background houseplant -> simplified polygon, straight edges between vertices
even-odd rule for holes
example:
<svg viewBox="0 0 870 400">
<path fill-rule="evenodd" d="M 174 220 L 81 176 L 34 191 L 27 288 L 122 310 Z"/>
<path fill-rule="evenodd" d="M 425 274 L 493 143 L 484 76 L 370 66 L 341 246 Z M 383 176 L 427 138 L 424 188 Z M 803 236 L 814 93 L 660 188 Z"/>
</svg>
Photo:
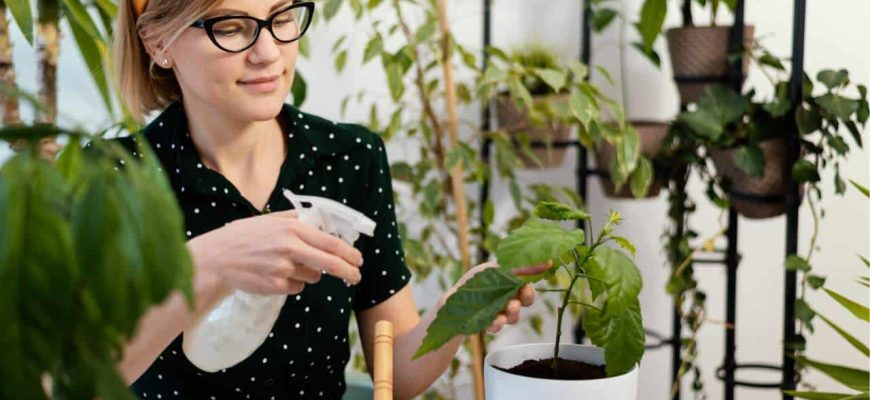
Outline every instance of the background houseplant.
<svg viewBox="0 0 870 400">
<path fill-rule="evenodd" d="M 92 398 L 133 399 L 116 369 L 124 345 L 133 334 L 140 316 L 152 305 L 162 302 L 171 292 L 180 289 L 192 306 L 192 265 L 187 252 L 181 213 L 156 158 L 147 146 L 140 147 L 134 156 L 114 142 L 95 138 L 90 142 L 95 151 L 84 151 L 80 144 L 91 135 L 46 124 L 32 126 L 10 125 L 0 128 L 0 140 L 23 141 L 22 151 L 4 163 L 0 171 L 0 297 L 0 344 L 5 350 L 0 362 L 0 399 Z M 41 138 L 57 135 L 70 139 L 55 164 L 43 159 L 38 155 Z M 50 386 L 50 396 L 42 384 Z"/>
<path fill-rule="evenodd" d="M 821 392 L 816 390 L 786 391 L 797 398 L 810 399 L 859 399 L 868 397 L 868 382 L 870 382 L 870 373 L 865 369 L 859 368 L 812 359 L 804 356 L 798 356 L 797 361 L 806 368 L 811 368 L 819 371 L 852 390 L 859 393 L 843 393 Z M 826 294 L 841 306 L 841 311 L 846 311 L 865 323 L 870 322 L 870 309 L 863 303 L 854 301 L 836 291 L 825 287 L 826 277 L 812 273 L 812 266 L 804 260 L 797 260 L 791 259 L 791 265 L 804 273 L 807 278 L 806 281 L 813 290 L 823 289 Z M 866 334 L 854 336 L 840 326 L 832 315 L 824 315 L 813 308 L 804 300 L 802 295 L 798 302 L 796 309 L 809 332 L 813 332 L 812 322 L 817 317 L 836 332 L 844 341 L 850 344 L 855 351 L 862 354 L 865 360 L 864 368 L 870 360 L 870 354 L 866 342 Z M 865 187 L 851 180 L 852 185 L 866 198 L 870 199 L 870 191 Z M 866 288 L 870 288 L 870 276 L 862 275 L 856 282 Z M 865 267 L 870 268 L 870 261 L 859 255 Z"/>
<path fill-rule="evenodd" d="M 619 376 L 635 368 L 643 353 L 644 334 L 641 322 L 640 306 L 637 299 L 642 285 L 640 273 L 632 260 L 621 251 L 603 244 L 613 242 L 632 254 L 635 248 L 628 240 L 612 233 L 621 218 L 613 212 L 597 237 L 586 240 L 583 229 L 569 230 L 549 221 L 588 221 L 589 215 L 578 209 L 557 203 L 543 202 L 536 207 L 535 216 L 502 241 L 497 252 L 499 267 L 483 270 L 458 287 L 439 311 L 415 357 L 436 349 L 458 334 L 472 334 L 484 329 L 488 319 L 492 320 L 522 285 L 539 281 L 550 275 L 563 272 L 571 277 L 568 288 L 540 289 L 562 293 L 562 299 L 557 318 L 561 322 L 566 310 L 573 304 L 589 308 L 583 323 L 592 343 L 604 349 L 605 368 L 608 376 Z M 511 271 L 518 267 L 549 262 L 553 263 L 551 269 L 534 277 L 518 278 Z M 559 357 L 561 330 L 557 330 L 552 359 L 546 361 L 550 367 L 552 376 L 559 376 Z M 587 279 L 592 295 L 590 304 L 578 298 L 577 281 Z"/>
</svg>

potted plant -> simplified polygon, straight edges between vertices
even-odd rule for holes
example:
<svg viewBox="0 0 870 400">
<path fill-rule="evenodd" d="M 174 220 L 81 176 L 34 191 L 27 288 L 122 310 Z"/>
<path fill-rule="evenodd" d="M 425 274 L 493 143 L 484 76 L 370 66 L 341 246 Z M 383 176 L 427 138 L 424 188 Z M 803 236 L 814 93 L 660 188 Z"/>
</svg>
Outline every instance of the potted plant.
<svg viewBox="0 0 870 400">
<path fill-rule="evenodd" d="M 554 148 L 550 145 L 557 143 L 566 143 L 571 140 L 573 124 L 567 111 L 570 86 L 569 81 L 576 78 L 570 71 L 560 63 L 558 55 L 551 50 L 540 45 L 530 45 L 507 54 L 491 47 L 490 53 L 502 64 L 489 70 L 492 74 L 497 71 L 505 74 L 506 81 L 493 81 L 493 85 L 506 83 L 506 87 L 495 95 L 495 108 L 499 129 L 505 132 L 520 145 L 520 158 L 526 168 L 553 168 L 562 164 L 566 151 L 564 147 Z M 548 147 L 531 149 L 527 145 L 531 142 L 544 142 Z"/>
<path fill-rule="evenodd" d="M 782 214 L 785 210 L 784 198 L 789 173 L 796 182 L 816 182 L 820 180 L 819 170 L 833 164 L 835 172 L 834 182 L 837 193 L 842 193 L 846 187 L 839 175 L 839 161 L 848 155 L 850 147 L 838 128 L 846 127 L 855 145 L 863 146 L 860 130 L 865 126 L 869 113 L 865 85 L 857 85 L 858 99 L 847 96 L 850 84 L 847 70 L 824 70 L 819 72 L 816 79 L 825 86 L 824 94 L 813 96 L 814 83 L 806 76 L 802 102 L 796 112 L 794 121 L 789 121 L 788 83 L 784 81 L 776 82 L 774 97 L 768 101 L 757 100 L 754 89 L 743 95 L 721 85 L 710 86 L 699 101 L 697 109 L 680 114 L 678 121 L 687 127 L 686 131 L 704 143 L 715 166 L 720 181 L 724 184 L 737 211 L 749 218 L 768 218 Z M 801 133 L 801 158 L 793 165 L 788 165 L 786 134 L 794 122 Z M 781 64 L 773 59 L 766 59 L 768 67 L 784 71 Z M 818 136 L 808 136 L 818 131 Z"/>
<path fill-rule="evenodd" d="M 20 398 L 133 399 L 116 367 L 125 343 L 132 337 L 139 319 L 152 305 L 161 303 L 173 291 L 180 289 L 192 306 L 192 263 L 187 251 L 182 216 L 157 159 L 148 146 L 139 146 L 132 155 L 116 142 L 93 138 L 90 152 L 82 149 L 81 144 L 88 134 L 47 124 L 30 126 L 10 125 L 0 128 L 0 140 L 9 142 L 24 141 L 23 149 L 0 166 L 0 297 L 0 343 L 4 353 L 0 360 L 0 398 Z M 40 155 L 40 139 L 59 135 L 70 138 L 56 160 L 45 160 Z M 37 111 L 44 108 L 34 101 Z"/>
<path fill-rule="evenodd" d="M 686 104 L 697 102 L 707 86 L 713 83 L 728 81 L 729 55 L 733 52 L 729 47 L 732 26 L 718 26 L 716 21 L 720 8 L 724 7 L 733 12 L 737 5 L 737 0 L 694 0 L 710 11 L 710 26 L 695 26 L 691 16 L 691 0 L 688 5 L 684 10 L 682 27 L 669 29 L 666 34 L 669 52 L 674 76 L 682 102 Z M 668 10 L 668 0 L 645 0 L 642 6 L 639 21 L 636 26 L 642 40 L 635 45 L 657 65 L 661 62 L 653 47 L 654 42 L 662 32 L 664 20 Z M 743 32 L 744 48 L 750 48 L 754 31 L 753 25 L 746 25 Z M 743 70 L 744 77 L 748 68 L 748 62 L 744 57 Z"/>
<path fill-rule="evenodd" d="M 583 324 L 594 346 L 561 343 L 561 328 L 557 329 L 555 343 L 528 344 L 505 347 L 489 354 L 484 363 L 487 395 L 502 400 L 527 399 L 533 396 L 545 396 L 549 399 L 603 398 L 619 400 L 636 399 L 638 364 L 644 352 L 644 335 L 638 298 L 642 283 L 641 275 L 631 258 L 623 251 L 633 252 L 634 246 L 626 239 L 613 233 L 621 217 L 614 212 L 596 237 L 587 239 L 582 229 L 566 229 L 553 221 L 588 221 L 591 216 L 579 209 L 554 202 L 542 202 L 536 206 L 534 216 L 500 242 L 497 252 L 498 267 L 483 270 L 458 287 L 441 308 L 416 354 L 415 358 L 436 349 L 457 335 L 478 333 L 487 325 L 524 284 L 537 282 L 561 272 L 571 276 L 568 288 L 548 290 L 562 294 L 561 306 L 557 310 L 557 327 L 561 326 L 566 309 L 576 306 L 587 308 Z M 511 270 L 526 265 L 538 264 L 550 261 L 554 264 L 548 271 L 532 277 L 516 277 Z M 582 279 L 588 283 L 592 300 L 588 303 L 577 300 L 578 284 Z M 609 242 L 617 244 L 622 250 L 608 246 Z"/>
<path fill-rule="evenodd" d="M 618 9 L 613 8 L 614 0 L 605 0 L 590 4 L 592 15 L 592 28 L 595 33 L 600 33 L 618 19 L 619 23 L 619 84 L 621 93 L 620 102 L 631 130 L 636 131 L 639 138 L 640 151 L 639 166 L 628 179 L 630 183 L 634 181 L 638 175 L 649 173 L 653 170 L 651 161 L 659 152 L 670 127 L 668 122 L 652 120 L 633 119 L 628 105 L 629 91 L 628 77 L 625 60 L 627 20 L 624 2 L 619 2 Z M 600 180 L 605 195 L 615 198 L 645 197 L 650 198 L 658 196 L 661 186 L 657 179 L 653 176 L 647 188 L 635 184 L 623 185 L 618 174 L 615 180 L 608 175 Z M 610 168 L 616 155 L 616 149 L 604 140 L 595 149 L 594 154 L 598 165 L 605 168 Z M 612 79 L 605 69 L 599 69 L 603 76 L 612 83 Z"/>
</svg>

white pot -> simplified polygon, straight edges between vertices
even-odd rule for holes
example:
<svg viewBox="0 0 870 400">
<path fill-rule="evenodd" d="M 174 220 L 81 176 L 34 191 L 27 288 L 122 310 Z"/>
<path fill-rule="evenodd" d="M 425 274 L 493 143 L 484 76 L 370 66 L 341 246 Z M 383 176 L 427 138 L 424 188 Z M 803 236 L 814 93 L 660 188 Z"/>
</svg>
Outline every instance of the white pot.
<svg viewBox="0 0 870 400">
<path fill-rule="evenodd" d="M 491 352 L 487 355 L 484 362 L 486 400 L 526 400 L 530 399 L 555 400 L 637 400 L 638 367 L 636 367 L 629 372 L 619 376 L 593 380 L 557 380 L 526 377 L 502 371 L 494 367 L 510 368 L 530 359 L 537 360 L 553 357 L 554 343 L 539 343 L 510 346 Z M 559 358 L 583 362 L 595 365 L 604 365 L 604 354 L 602 349 L 594 346 L 570 344 L 560 345 Z"/>
</svg>

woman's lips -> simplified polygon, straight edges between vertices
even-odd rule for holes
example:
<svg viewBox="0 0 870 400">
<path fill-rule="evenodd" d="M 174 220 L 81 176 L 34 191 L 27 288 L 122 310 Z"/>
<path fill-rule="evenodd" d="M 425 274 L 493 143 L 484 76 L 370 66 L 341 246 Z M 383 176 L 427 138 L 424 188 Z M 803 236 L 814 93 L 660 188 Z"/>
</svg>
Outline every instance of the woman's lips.
<svg viewBox="0 0 870 400">
<path fill-rule="evenodd" d="M 267 93 L 272 92 L 278 89 L 280 85 L 280 79 L 281 75 L 274 75 L 274 76 L 255 78 L 254 79 L 238 81 L 239 84 L 250 91 L 257 93 Z"/>
</svg>

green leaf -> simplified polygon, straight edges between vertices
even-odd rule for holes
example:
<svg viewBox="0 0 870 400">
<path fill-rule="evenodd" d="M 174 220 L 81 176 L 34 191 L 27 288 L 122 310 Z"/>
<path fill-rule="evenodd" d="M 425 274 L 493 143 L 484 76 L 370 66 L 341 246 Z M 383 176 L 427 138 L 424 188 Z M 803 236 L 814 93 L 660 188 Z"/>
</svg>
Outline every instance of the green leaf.
<svg viewBox="0 0 870 400">
<path fill-rule="evenodd" d="M 799 298 L 795 300 L 794 306 L 795 318 L 804 323 L 810 333 L 814 332 L 812 321 L 816 315 L 816 313 L 803 299 Z"/>
<path fill-rule="evenodd" d="M 825 292 L 849 311 L 854 315 L 859 318 L 866 322 L 870 322 L 870 310 L 866 307 L 853 301 L 838 293 L 829 289 L 825 288 Z"/>
<path fill-rule="evenodd" d="M 532 70 L 536 75 L 542 79 L 546 84 L 552 88 L 554 92 L 560 92 L 564 88 L 566 80 L 565 74 L 560 71 L 552 69 L 536 68 Z"/>
<path fill-rule="evenodd" d="M 391 96 L 394 101 L 398 101 L 402 96 L 404 92 L 404 85 L 402 81 L 402 74 L 399 63 L 391 62 L 389 64 L 385 65 L 388 84 L 390 90 Z"/>
<path fill-rule="evenodd" d="M 30 0 L 4 0 L 16 23 L 30 45 L 32 46 L 34 42 L 33 29 L 34 23 Z"/>
<path fill-rule="evenodd" d="M 797 182 L 818 182 L 820 178 L 819 174 L 815 166 L 810 162 L 806 160 L 802 159 L 797 161 L 793 167 L 792 172 L 793 179 Z"/>
<path fill-rule="evenodd" d="M 651 51 L 656 39 L 661 33 L 668 7 L 667 0 L 645 0 L 641 9 L 640 19 L 635 26 L 641 37 L 644 50 Z"/>
<path fill-rule="evenodd" d="M 636 168 L 641 155 L 640 142 L 639 134 L 631 125 L 626 125 L 625 129 L 620 137 L 616 147 L 616 161 L 622 175 L 628 177 L 632 171 Z"/>
<path fill-rule="evenodd" d="M 799 355 L 796 359 L 799 363 L 816 369 L 837 381 L 851 388 L 857 388 L 860 390 L 867 387 L 870 380 L 870 375 L 868 371 L 837 365 L 820 362 Z"/>
<path fill-rule="evenodd" d="M 416 359 L 439 348 L 456 336 L 462 334 L 475 334 L 487 328 L 515 295 L 517 291 L 525 283 L 511 273 L 497 268 L 490 268 L 482 271 L 473 276 L 453 293 L 439 310 L 434 321 L 430 325 L 420 347 L 416 351 L 412 359 Z"/>
<path fill-rule="evenodd" d="M 768 66 L 781 71 L 785 71 L 785 68 L 779 58 L 773 55 L 768 52 L 764 52 L 764 54 L 757 60 L 760 64 Z"/>
<path fill-rule="evenodd" d="M 71 17 L 70 21 L 78 24 L 93 40 L 100 42 L 105 42 L 102 36 L 87 10 L 80 0 L 63 0 L 63 3 Z"/>
<path fill-rule="evenodd" d="M 834 89 L 840 87 L 848 82 L 848 70 L 842 69 L 837 71 L 831 70 L 824 70 L 820 71 L 817 75 L 817 80 L 825 85 L 829 89 Z"/>
<path fill-rule="evenodd" d="M 803 257 L 793 254 L 788 256 L 785 262 L 785 266 L 786 270 L 791 271 L 799 271 L 808 272 L 811 270 L 811 266 Z"/>
<path fill-rule="evenodd" d="M 86 63 L 90 75 L 97 87 L 105 107 L 109 114 L 113 114 L 114 112 L 111 96 L 111 91 L 107 75 L 105 74 L 104 62 L 106 50 L 105 45 L 101 37 L 92 35 L 85 31 L 84 27 L 79 24 L 79 19 L 73 19 L 68 22 L 71 29 L 78 48 L 82 56 Z M 65 0 L 65 2 L 73 2 L 78 3 L 78 0 Z"/>
<path fill-rule="evenodd" d="M 579 209 L 559 203 L 543 201 L 537 204 L 534 211 L 534 215 L 539 218 L 550 220 L 587 220 L 591 218 L 589 214 Z"/>
<path fill-rule="evenodd" d="M 343 70 L 345 66 L 347 59 L 347 50 L 343 50 L 338 53 L 334 62 L 335 68 L 337 72 L 341 73 Z"/>
<path fill-rule="evenodd" d="M 870 190 L 866 187 L 851 179 L 849 179 L 849 182 L 857 189 L 862 193 L 865 195 L 863 196 L 870 198 Z"/>
<path fill-rule="evenodd" d="M 626 250 L 631 254 L 632 258 L 636 256 L 636 250 L 634 245 L 626 238 L 618 236 L 612 236 L 611 239 L 615 242 L 621 247 Z"/>
<path fill-rule="evenodd" d="M 367 44 L 364 52 L 363 63 L 364 64 L 368 63 L 373 58 L 380 55 L 383 50 L 383 41 L 380 35 L 376 35 L 371 38 Z"/>
<path fill-rule="evenodd" d="M 569 97 L 569 106 L 572 113 L 582 125 L 588 129 L 589 123 L 598 116 L 598 109 L 592 101 L 584 93 L 577 91 L 573 91 Z"/>
<path fill-rule="evenodd" d="M 752 145 L 747 145 L 739 148 L 734 154 L 733 159 L 736 165 L 748 175 L 751 176 L 758 177 L 764 175 L 765 165 L 765 157 L 763 151 L 758 146 Z"/>
<path fill-rule="evenodd" d="M 615 10 L 607 8 L 602 8 L 594 12 L 593 19 L 593 28 L 596 33 L 602 32 L 613 20 L 618 14 Z"/>
<path fill-rule="evenodd" d="M 519 267 L 541 264 L 553 260 L 582 244 L 585 238 L 583 230 L 578 229 L 568 230 L 563 228 L 556 224 L 547 222 L 536 218 L 531 218 L 520 227 L 511 232 L 508 237 L 501 241 L 496 252 L 497 260 L 501 268 L 509 271 Z"/>
<path fill-rule="evenodd" d="M 823 315 L 819 314 L 818 316 L 827 324 L 849 343 L 858 350 L 863 353 L 865 357 L 870 357 L 870 351 L 866 345 L 865 345 L 859 340 L 827 318 Z"/>
<path fill-rule="evenodd" d="M 634 368 L 642 357 L 644 350 L 644 334 L 638 297 L 642 286 L 642 277 L 634 262 L 621 251 L 607 247 L 598 247 L 593 255 L 597 268 L 591 268 L 586 271 L 592 278 L 605 282 L 607 288 L 605 300 L 601 312 L 590 308 L 583 322 L 594 345 L 604 347 L 606 368 L 608 376 L 620 375 Z"/>
<path fill-rule="evenodd" d="M 796 116 L 795 116 L 797 125 L 801 134 L 806 135 L 818 131 L 822 125 L 822 119 L 818 114 L 803 107 L 799 107 L 796 112 Z"/>
<path fill-rule="evenodd" d="M 324 7 L 324 15 L 327 21 L 331 19 L 336 15 L 340 8 L 343 0 L 326 0 Z"/>
<path fill-rule="evenodd" d="M 836 95 L 831 93 L 828 93 L 817 98 L 816 99 L 817 103 L 829 113 L 843 120 L 848 120 L 858 110 L 859 102 L 855 100 Z"/>
<path fill-rule="evenodd" d="M 307 83 L 303 76 L 301 72 L 297 69 L 292 84 L 291 91 L 293 98 L 293 102 L 294 106 L 299 107 L 303 104 L 307 96 Z"/>
<path fill-rule="evenodd" d="M 653 170 L 652 163 L 645 157 L 640 157 L 637 167 L 631 174 L 629 183 L 632 194 L 637 198 L 641 198 L 645 197 L 653 180 Z"/>
<path fill-rule="evenodd" d="M 430 39 L 437 31 L 437 21 L 434 19 L 430 19 L 417 30 L 414 36 L 414 44 L 424 43 Z"/>
<path fill-rule="evenodd" d="M 851 395 L 847 394 L 824 392 L 793 391 L 785 391 L 783 392 L 795 397 L 803 399 L 814 400 L 843 400 L 851 397 Z"/>
<path fill-rule="evenodd" d="M 814 289 L 818 289 L 822 287 L 824 284 L 826 280 L 826 278 L 821 276 L 811 274 L 807 276 L 807 280 L 810 287 Z"/>
</svg>

